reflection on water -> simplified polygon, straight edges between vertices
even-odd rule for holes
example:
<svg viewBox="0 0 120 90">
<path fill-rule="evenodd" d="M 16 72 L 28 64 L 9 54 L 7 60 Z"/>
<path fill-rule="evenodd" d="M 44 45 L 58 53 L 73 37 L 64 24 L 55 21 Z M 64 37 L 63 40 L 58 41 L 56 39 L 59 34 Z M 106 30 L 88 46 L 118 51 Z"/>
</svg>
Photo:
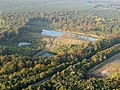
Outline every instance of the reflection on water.
<svg viewBox="0 0 120 90">
<path fill-rule="evenodd" d="M 42 30 L 42 34 L 45 34 L 46 35 L 58 37 L 64 34 L 65 33 L 61 31 L 49 30 Z"/>
<path fill-rule="evenodd" d="M 48 30 L 43 29 L 41 34 L 49 35 L 50 36 L 59 37 L 65 34 L 64 33 L 63 31 Z M 78 38 L 81 39 L 92 41 L 94 41 L 98 39 L 90 36 L 88 36 L 79 34 L 75 34 L 67 32 L 67 35 L 73 36 Z"/>
<path fill-rule="evenodd" d="M 25 42 L 21 42 L 17 45 L 20 46 L 26 46 L 31 44 L 32 43 Z"/>
<path fill-rule="evenodd" d="M 50 57 L 54 56 L 54 54 L 47 52 L 43 54 L 42 57 L 45 57 L 50 56 Z"/>
</svg>

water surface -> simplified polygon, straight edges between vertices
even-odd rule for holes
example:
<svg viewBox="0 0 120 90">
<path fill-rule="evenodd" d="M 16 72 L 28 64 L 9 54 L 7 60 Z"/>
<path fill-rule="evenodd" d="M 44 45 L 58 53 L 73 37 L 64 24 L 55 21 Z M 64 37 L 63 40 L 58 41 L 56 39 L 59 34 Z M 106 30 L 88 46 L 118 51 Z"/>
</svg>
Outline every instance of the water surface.
<svg viewBox="0 0 120 90">
<path fill-rule="evenodd" d="M 43 29 L 41 34 L 49 35 L 50 36 L 59 37 L 65 34 L 66 33 L 62 31 L 50 30 Z M 78 39 L 82 39 L 92 41 L 99 40 L 97 38 L 85 35 L 80 34 L 76 34 L 68 32 L 67 31 L 67 35 L 77 37 Z"/>
<path fill-rule="evenodd" d="M 47 57 L 47 56 L 51 57 L 55 55 L 56 54 L 54 54 L 47 52 L 43 54 L 42 57 Z"/>
<path fill-rule="evenodd" d="M 21 42 L 17 45 L 20 46 L 27 46 L 31 44 L 32 43 L 25 42 Z"/>
</svg>

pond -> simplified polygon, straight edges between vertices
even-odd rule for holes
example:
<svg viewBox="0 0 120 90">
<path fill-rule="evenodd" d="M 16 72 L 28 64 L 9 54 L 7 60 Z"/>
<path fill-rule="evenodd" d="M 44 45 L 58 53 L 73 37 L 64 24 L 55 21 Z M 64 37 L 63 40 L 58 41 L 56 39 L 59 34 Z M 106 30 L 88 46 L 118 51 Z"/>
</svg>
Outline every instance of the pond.
<svg viewBox="0 0 120 90">
<path fill-rule="evenodd" d="M 59 37 L 63 35 L 65 33 L 61 31 L 49 30 L 45 30 L 43 29 L 41 34 L 43 34 L 51 36 Z"/>
<path fill-rule="evenodd" d="M 55 55 L 56 54 L 54 54 L 47 52 L 43 54 L 42 57 L 47 57 L 47 56 L 51 57 Z"/>
<path fill-rule="evenodd" d="M 42 29 L 42 33 L 41 34 L 52 36 L 57 37 L 59 37 L 65 34 L 66 33 L 62 31 L 50 30 Z M 80 34 L 76 34 L 68 32 L 67 31 L 67 35 L 77 37 L 77 38 L 87 40 L 92 41 L 99 40 L 97 38 L 93 37 Z"/>
<path fill-rule="evenodd" d="M 31 44 L 32 43 L 24 42 L 19 42 L 18 46 L 27 46 Z"/>
</svg>

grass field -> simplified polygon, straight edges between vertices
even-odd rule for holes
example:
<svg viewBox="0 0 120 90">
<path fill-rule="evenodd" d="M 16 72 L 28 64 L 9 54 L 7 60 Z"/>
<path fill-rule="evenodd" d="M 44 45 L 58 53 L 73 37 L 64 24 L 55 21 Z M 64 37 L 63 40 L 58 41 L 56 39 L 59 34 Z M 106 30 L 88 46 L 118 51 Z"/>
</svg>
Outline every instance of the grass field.
<svg viewBox="0 0 120 90">
<path fill-rule="evenodd" d="M 112 74 L 116 72 L 120 72 L 120 53 L 119 53 L 115 55 L 102 63 L 96 66 L 90 70 L 88 71 L 93 75 L 94 75 L 98 77 L 108 77 Z"/>
</svg>

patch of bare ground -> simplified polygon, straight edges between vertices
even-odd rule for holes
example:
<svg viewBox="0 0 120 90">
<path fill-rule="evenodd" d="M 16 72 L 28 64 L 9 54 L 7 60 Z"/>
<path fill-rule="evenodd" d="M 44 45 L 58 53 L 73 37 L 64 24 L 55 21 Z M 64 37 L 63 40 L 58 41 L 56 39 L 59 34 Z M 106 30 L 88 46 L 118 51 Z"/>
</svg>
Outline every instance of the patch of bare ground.
<svg viewBox="0 0 120 90">
<path fill-rule="evenodd" d="M 76 38 L 72 36 L 68 35 L 63 35 L 59 37 L 43 38 L 42 40 L 46 42 L 47 42 L 46 48 L 51 51 L 55 48 L 60 45 L 78 45 L 86 42 L 90 42 L 89 41 Z"/>
<path fill-rule="evenodd" d="M 104 78 L 108 77 L 112 74 L 116 72 L 119 72 L 120 74 L 120 53 L 117 54 L 113 56 L 107 60 L 103 62 L 91 69 L 90 69 L 88 73 L 93 76 L 98 77 L 104 77 Z"/>
<path fill-rule="evenodd" d="M 86 40 L 79 39 L 69 35 L 70 36 L 66 35 L 62 35 L 64 36 L 59 37 L 54 40 L 54 43 L 58 44 L 56 45 L 66 44 L 64 45 L 71 44 L 78 45 L 82 43 L 88 41 Z"/>
</svg>

